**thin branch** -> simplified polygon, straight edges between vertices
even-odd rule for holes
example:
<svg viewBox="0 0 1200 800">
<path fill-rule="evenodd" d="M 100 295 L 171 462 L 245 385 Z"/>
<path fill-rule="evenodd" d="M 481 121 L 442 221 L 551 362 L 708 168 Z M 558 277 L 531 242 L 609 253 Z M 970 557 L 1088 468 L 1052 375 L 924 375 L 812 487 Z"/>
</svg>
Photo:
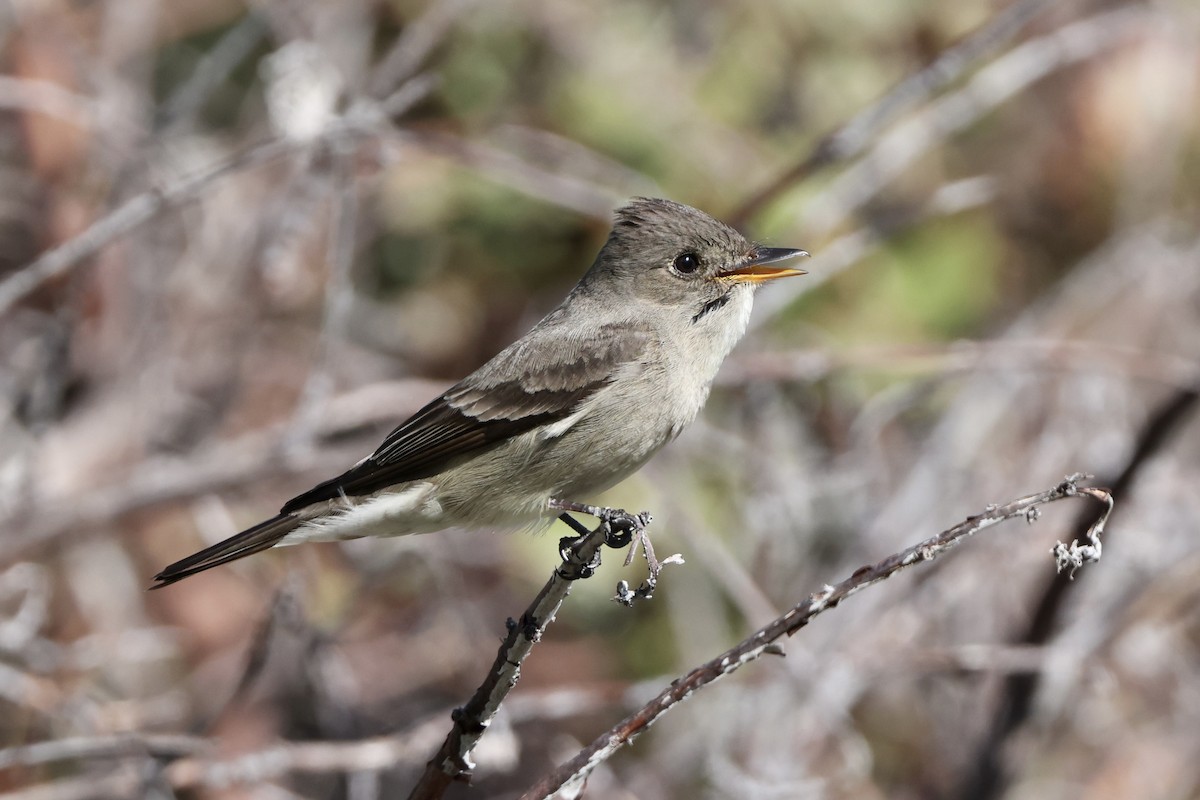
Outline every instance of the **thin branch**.
<svg viewBox="0 0 1200 800">
<path fill-rule="evenodd" d="M 330 453 L 280 451 L 277 435 L 269 432 L 248 435 L 231 443 L 224 443 L 190 459 L 166 458 L 149 460 L 130 473 L 121 484 L 82 494 L 73 503 L 63 503 L 57 499 L 22 510 L 16 517 L 5 520 L 7 530 L 20 532 L 6 538 L 0 550 L 0 567 L 14 562 L 65 537 L 85 534 L 136 510 L 218 491 L 226 490 L 263 477 L 301 473 L 330 458 Z M 350 460 L 355 451 L 347 449 L 343 457 Z"/>
<path fill-rule="evenodd" d="M 1002 796 L 1010 781 L 1002 761 L 1006 743 L 1028 718 L 1041 681 L 1040 673 L 1009 675 L 995 708 L 988 732 L 978 744 L 972 767 L 958 796 L 987 800 Z M 1111 483 L 1113 494 L 1123 496 L 1129 491 L 1144 465 L 1167 446 L 1177 441 L 1177 429 L 1194 414 L 1200 397 L 1200 382 L 1177 392 L 1160 406 L 1145 422 L 1126 465 Z M 1050 579 L 1038 594 L 1038 599 L 1026 628 L 1017 639 L 1019 645 L 1043 647 L 1060 627 L 1060 618 L 1071 584 L 1067 576 L 1061 574 Z M 1076 520 L 1076 529 L 1083 529 L 1089 521 L 1085 515 Z"/>
<path fill-rule="evenodd" d="M 842 173 L 812 199 L 805 222 L 808 235 L 818 242 L 837 228 L 850 214 L 870 201 L 886 184 L 951 134 L 962 131 L 1029 86 L 1055 72 L 1087 60 L 1146 30 L 1141 23 L 1154 18 L 1152 12 L 1139 7 L 1103 12 L 1025 42 L 982 69 L 962 88 L 946 95 L 869 143 L 870 152 Z M 911 218 L 881 229 L 862 227 L 818 247 L 810 245 L 816 254 L 806 266 L 812 274 L 810 279 L 779 287 L 757 302 L 752 327 L 760 327 L 780 311 L 839 272 L 859 261 L 884 235 L 915 223 Z M 972 178 L 942 187 L 931 197 L 924 215 L 937 216 L 953 213 L 988 202 L 993 189 Z"/>
<path fill-rule="evenodd" d="M 826 166 L 851 159 L 862 153 L 884 128 L 901 115 L 960 78 L 979 63 L 1000 50 L 1018 35 L 1045 9 L 1058 5 L 1047 0 L 1019 0 L 992 18 L 987 24 L 953 47 L 945 51 L 931 64 L 902 81 L 880 99 L 820 141 L 808 156 L 769 185 L 745 201 L 730 217 L 731 224 L 740 227 L 790 187 Z"/>
<path fill-rule="evenodd" d="M 294 150 L 297 145 L 290 141 L 275 139 L 250 147 L 197 174 L 164 188 L 156 188 L 140 193 L 96 221 L 83 232 L 48 251 L 0 282 L 0 315 L 7 313 L 14 305 L 46 282 L 67 272 L 119 237 L 134 230 L 165 210 L 196 199 L 215 180 L 240 170 L 269 162 Z"/>
<path fill-rule="evenodd" d="M 1078 485 L 1086 476 L 1076 474 L 1048 490 L 1014 500 L 1002 506 L 989 506 L 982 514 L 971 517 L 936 536 L 914 545 L 875 564 L 862 567 L 840 583 L 823 588 L 734 647 L 676 680 L 642 708 L 596 739 L 573 758 L 545 777 L 522 795 L 520 800 L 536 800 L 550 797 L 565 786 L 580 787 L 595 768 L 643 732 L 658 719 L 696 691 L 756 660 L 765 653 L 783 654 L 777 640 L 804 627 L 813 619 L 862 589 L 885 579 L 906 567 L 933 560 L 964 538 L 1010 519 L 1021 518 L 1031 522 L 1038 517 L 1040 506 L 1071 497 L 1088 496 L 1108 505 L 1086 532 L 1087 546 L 1098 547 L 1099 539 L 1112 508 L 1112 497 L 1108 491 Z"/>
<path fill-rule="evenodd" d="M 407 24 L 389 52 L 382 57 L 373 71 L 368 83 L 368 94 L 380 98 L 414 74 L 431 53 L 444 39 L 455 22 L 475 5 L 478 0 L 435 0 L 419 18 Z"/>
<path fill-rule="evenodd" d="M 519 680 L 522 663 L 554 618 L 568 594 L 574 580 L 590 577 L 599 563 L 600 548 L 612 536 L 608 523 L 603 522 L 593 530 L 573 540 L 562 540 L 571 543 L 562 549 L 562 562 L 518 621 L 508 619 L 508 632 L 485 679 L 467 704 L 452 713 L 453 726 L 436 756 L 428 763 L 422 777 L 409 796 L 409 800 L 434 800 L 441 797 L 452 782 L 469 780 L 474 766 L 470 757 L 477 742 L 490 724 L 500 705 Z"/>
<path fill-rule="evenodd" d="M 808 232 L 819 237 L 834 229 L 854 210 L 862 207 L 885 186 L 938 144 L 963 131 L 1019 93 L 1043 78 L 1072 65 L 1086 61 L 1145 31 L 1144 22 L 1154 14 L 1141 8 L 1117 8 L 1063 26 L 1049 33 L 1023 43 L 981 69 L 963 88 L 945 95 L 871 142 L 869 153 L 837 177 L 810 206 L 819 210 L 808 217 Z"/>
<path fill-rule="evenodd" d="M 0 661 L 0 700 L 15 707 L 50 717 L 63 704 L 62 692 L 52 681 L 26 672 L 4 663 Z"/>
<path fill-rule="evenodd" d="M 163 771 L 164 783 L 176 791 L 198 788 L 225 789 L 239 785 L 261 784 L 293 773 L 310 774 L 371 772 L 419 762 L 422 753 L 437 737 L 442 725 L 440 717 L 428 719 L 405 733 L 351 741 L 285 742 L 235 757 L 218 757 L 213 740 L 195 737 L 121 735 L 77 738 L 0 750 L 0 766 L 29 766 L 73 759 L 114 759 L 124 762 L 113 773 L 99 778 L 70 779 L 42 784 L 18 793 L 4 795 L 5 800 L 50 800 L 143 796 L 138 790 L 139 777 L 146 769 L 136 768 L 150 760 L 172 760 Z"/>
<path fill-rule="evenodd" d="M 549 169 L 487 143 L 469 140 L 446 132 L 422 130 L 418 131 L 398 131 L 383 142 L 395 147 L 416 146 L 430 153 L 448 158 L 528 196 L 539 198 L 599 220 L 608 220 L 614 205 L 625 197 L 624 190 L 601 185 L 565 172 L 557 167 Z"/>
<path fill-rule="evenodd" d="M 419 763 L 423 749 L 431 741 L 435 741 L 442 721 L 432 719 L 403 734 L 352 741 L 284 742 L 269 748 L 231 759 L 220 760 L 192 757 L 176 761 L 167 768 L 167 779 L 174 789 L 184 789 L 200 786 L 222 788 L 240 784 L 256 784 L 292 773 L 316 774 L 334 772 L 345 773 L 393 768 L 398 765 Z"/>
<path fill-rule="evenodd" d="M 957 214 L 986 205 L 992 201 L 996 192 L 995 182 L 987 176 L 976 176 L 945 184 L 932 193 L 921 206 L 892 219 L 887 225 L 864 225 L 821 245 L 819 251 L 805 263 L 811 274 L 795 288 L 780 287 L 756 300 L 756 312 L 751 321 L 751 329 L 756 329 L 764 325 L 779 312 L 789 306 L 801 295 L 810 292 L 829 281 L 841 272 L 857 264 L 874 248 L 888 237 L 917 227 L 927 221 Z"/>
<path fill-rule="evenodd" d="M 219 40 L 201 56 L 185 82 L 170 95 L 162 105 L 160 116 L 164 127 L 172 127 L 190 122 L 210 96 L 228 79 L 230 75 L 251 53 L 268 32 L 265 22 L 259 15 L 251 12 L 221 36 Z"/>
<path fill-rule="evenodd" d="M 319 448 L 288 449 L 282 445 L 287 426 L 275 426 L 220 443 L 186 457 L 164 457 L 149 459 L 103 488 L 76 493 L 68 503 L 59 497 L 38 498 L 9 517 L 0 518 L 0 524 L 9 535 L 0 543 L 0 568 L 61 541 L 64 537 L 79 536 L 117 521 L 128 514 L 146 508 L 223 491 L 265 478 L 302 474 L 319 467 L 350 462 L 359 457 L 364 443 L 346 435 L 362 428 L 372 428 L 418 407 L 446 387 L 443 382 L 412 380 L 376 383 L 333 399 L 326 407 L 318 437 L 322 444 Z"/>
<path fill-rule="evenodd" d="M 115 734 L 108 736 L 88 736 L 72 737 L 8 748 L 0 750 L 0 770 L 16 767 L 31 767 L 43 764 L 83 759 L 122 759 L 134 756 L 158 758 L 173 758 L 196 755 L 212 747 L 212 742 L 206 738 L 176 734 Z"/>
<path fill-rule="evenodd" d="M 67 273 L 119 237 L 135 230 L 166 210 L 194 201 L 215 181 L 230 174 L 267 163 L 301 149 L 320 143 L 335 143 L 348 138 L 364 138 L 383 135 L 376 124 L 380 115 L 395 117 L 407 110 L 435 88 L 437 82 L 428 76 L 417 75 L 386 99 L 378 111 L 368 106 L 354 107 L 354 113 L 327 125 L 316 141 L 300 142 L 285 138 L 275 138 L 249 146 L 204 170 L 164 187 L 157 187 L 141 192 L 91 224 L 86 230 L 41 255 L 0 282 L 0 315 L 7 313 L 13 306 L 49 280 Z"/>
<path fill-rule="evenodd" d="M 81 128 L 90 128 L 97 117 L 97 103 L 91 98 L 68 90 L 56 83 L 48 81 L 0 75 L 0 109 L 19 109 L 51 116 Z"/>
<path fill-rule="evenodd" d="M 133 764 L 122 764 L 110 774 L 68 778 L 4 793 L 3 800 L 110 800 L 114 798 L 145 797 L 145 777 Z"/>
<path fill-rule="evenodd" d="M 325 287 L 323 316 L 317 347 L 304 386 L 292 412 L 294 422 L 288 434 L 289 447 L 310 445 L 333 388 L 333 382 L 329 369 L 334 337 L 343 332 L 353 307 L 354 295 L 351 273 L 356 243 L 355 232 L 359 210 L 358 197 L 353 178 L 352 149 L 343 145 L 333 149 L 329 193 L 331 217 L 327 242 L 326 262 L 329 269 Z"/>
<path fill-rule="evenodd" d="M 404 82 L 395 92 L 379 101 L 378 107 L 388 119 L 399 117 L 430 95 L 440 84 L 439 76 L 429 73 L 421 73 Z"/>
<path fill-rule="evenodd" d="M 786 351 L 756 353 L 734 358 L 718 376 L 718 385 L 736 386 L 755 381 L 788 382 L 810 382 L 823 379 L 836 372 L 849 370 L 878 371 L 908 375 L 947 375 L 980 371 L 1078 373 L 1105 375 L 1124 381 L 1136 380 L 1176 388 L 1190 388 L 1200 384 L 1200 367 L 1194 359 L 1158 350 L 1099 341 L 1061 339 L 995 340 L 979 341 L 963 340 L 947 343 L 871 346 L 835 350 L 823 347 Z"/>
</svg>

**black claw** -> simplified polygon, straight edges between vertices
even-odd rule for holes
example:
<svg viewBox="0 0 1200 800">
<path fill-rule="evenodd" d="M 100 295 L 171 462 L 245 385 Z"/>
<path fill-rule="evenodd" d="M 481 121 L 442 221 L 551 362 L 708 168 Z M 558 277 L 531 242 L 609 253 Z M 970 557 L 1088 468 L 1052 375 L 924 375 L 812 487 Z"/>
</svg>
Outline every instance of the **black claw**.
<svg viewBox="0 0 1200 800">
<path fill-rule="evenodd" d="M 601 519 L 605 526 L 605 545 L 615 549 L 623 549 L 631 544 L 635 536 L 644 530 L 652 518 L 648 512 L 633 514 L 622 509 L 605 509 Z"/>
<path fill-rule="evenodd" d="M 565 561 L 569 559 L 572 550 L 575 544 L 579 541 L 579 537 L 564 537 L 559 540 L 558 546 L 560 558 Z"/>
<path fill-rule="evenodd" d="M 605 533 L 605 544 L 609 547 L 615 549 L 622 549 L 630 545 L 633 541 L 634 531 L 608 528 Z"/>
<path fill-rule="evenodd" d="M 593 561 L 592 563 L 579 565 L 567 565 L 559 568 L 558 572 L 559 576 L 566 580 L 571 581 L 590 578 L 595 574 L 598 561 Z"/>
</svg>

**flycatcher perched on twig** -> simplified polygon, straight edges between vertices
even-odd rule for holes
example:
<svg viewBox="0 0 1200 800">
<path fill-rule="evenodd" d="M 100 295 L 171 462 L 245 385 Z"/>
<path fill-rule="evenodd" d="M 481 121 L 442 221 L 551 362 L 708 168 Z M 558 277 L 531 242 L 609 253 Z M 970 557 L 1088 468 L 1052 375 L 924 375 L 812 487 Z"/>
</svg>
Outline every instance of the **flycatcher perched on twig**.
<svg viewBox="0 0 1200 800">
<path fill-rule="evenodd" d="M 456 527 L 511 527 L 533 523 L 566 511 L 603 511 L 578 503 L 629 476 L 692 422 L 705 401 L 718 368 L 747 327 L 755 288 L 765 281 L 805 273 L 775 263 L 807 254 L 800 250 L 762 247 L 697 209 L 661 199 L 638 199 L 617 211 L 614 228 L 591 268 L 564 301 L 523 337 L 398 426 L 372 454 L 345 472 L 286 502 L 279 515 L 165 568 L 156 577 L 156 589 L 207 569 L 276 546 L 374 536 L 397 536 Z"/>
</svg>

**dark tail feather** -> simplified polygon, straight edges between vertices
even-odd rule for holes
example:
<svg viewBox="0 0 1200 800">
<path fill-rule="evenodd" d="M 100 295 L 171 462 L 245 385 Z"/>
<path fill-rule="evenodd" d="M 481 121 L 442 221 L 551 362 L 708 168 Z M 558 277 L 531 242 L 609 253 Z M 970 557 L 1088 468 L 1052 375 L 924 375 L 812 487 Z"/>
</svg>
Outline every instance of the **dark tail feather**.
<svg viewBox="0 0 1200 800">
<path fill-rule="evenodd" d="M 270 548 L 276 544 L 288 533 L 300 525 L 301 521 L 291 514 L 274 517 L 166 567 L 155 576 L 152 590 L 161 588 L 200 572 Z"/>
</svg>

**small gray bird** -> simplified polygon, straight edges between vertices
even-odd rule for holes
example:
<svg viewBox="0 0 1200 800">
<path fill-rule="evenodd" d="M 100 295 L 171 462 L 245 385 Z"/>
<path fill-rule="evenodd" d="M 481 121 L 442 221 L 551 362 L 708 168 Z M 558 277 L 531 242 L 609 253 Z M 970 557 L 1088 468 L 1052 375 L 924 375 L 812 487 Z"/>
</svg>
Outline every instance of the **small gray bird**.
<svg viewBox="0 0 1200 800">
<path fill-rule="evenodd" d="M 691 207 L 665 200 L 642 198 L 618 210 L 612 232 L 592 266 L 564 301 L 523 337 L 395 428 L 372 454 L 345 472 L 286 502 L 280 514 L 165 568 L 155 577 L 157 589 L 209 568 L 276 546 L 374 536 L 397 536 L 458 527 L 515 527 L 547 520 L 562 511 L 585 509 L 577 501 L 607 489 L 635 471 L 693 421 L 707 397 L 718 367 L 747 328 L 755 288 L 766 280 L 804 274 L 802 270 L 771 265 L 806 252 L 756 245 L 728 226 Z"/>
</svg>

